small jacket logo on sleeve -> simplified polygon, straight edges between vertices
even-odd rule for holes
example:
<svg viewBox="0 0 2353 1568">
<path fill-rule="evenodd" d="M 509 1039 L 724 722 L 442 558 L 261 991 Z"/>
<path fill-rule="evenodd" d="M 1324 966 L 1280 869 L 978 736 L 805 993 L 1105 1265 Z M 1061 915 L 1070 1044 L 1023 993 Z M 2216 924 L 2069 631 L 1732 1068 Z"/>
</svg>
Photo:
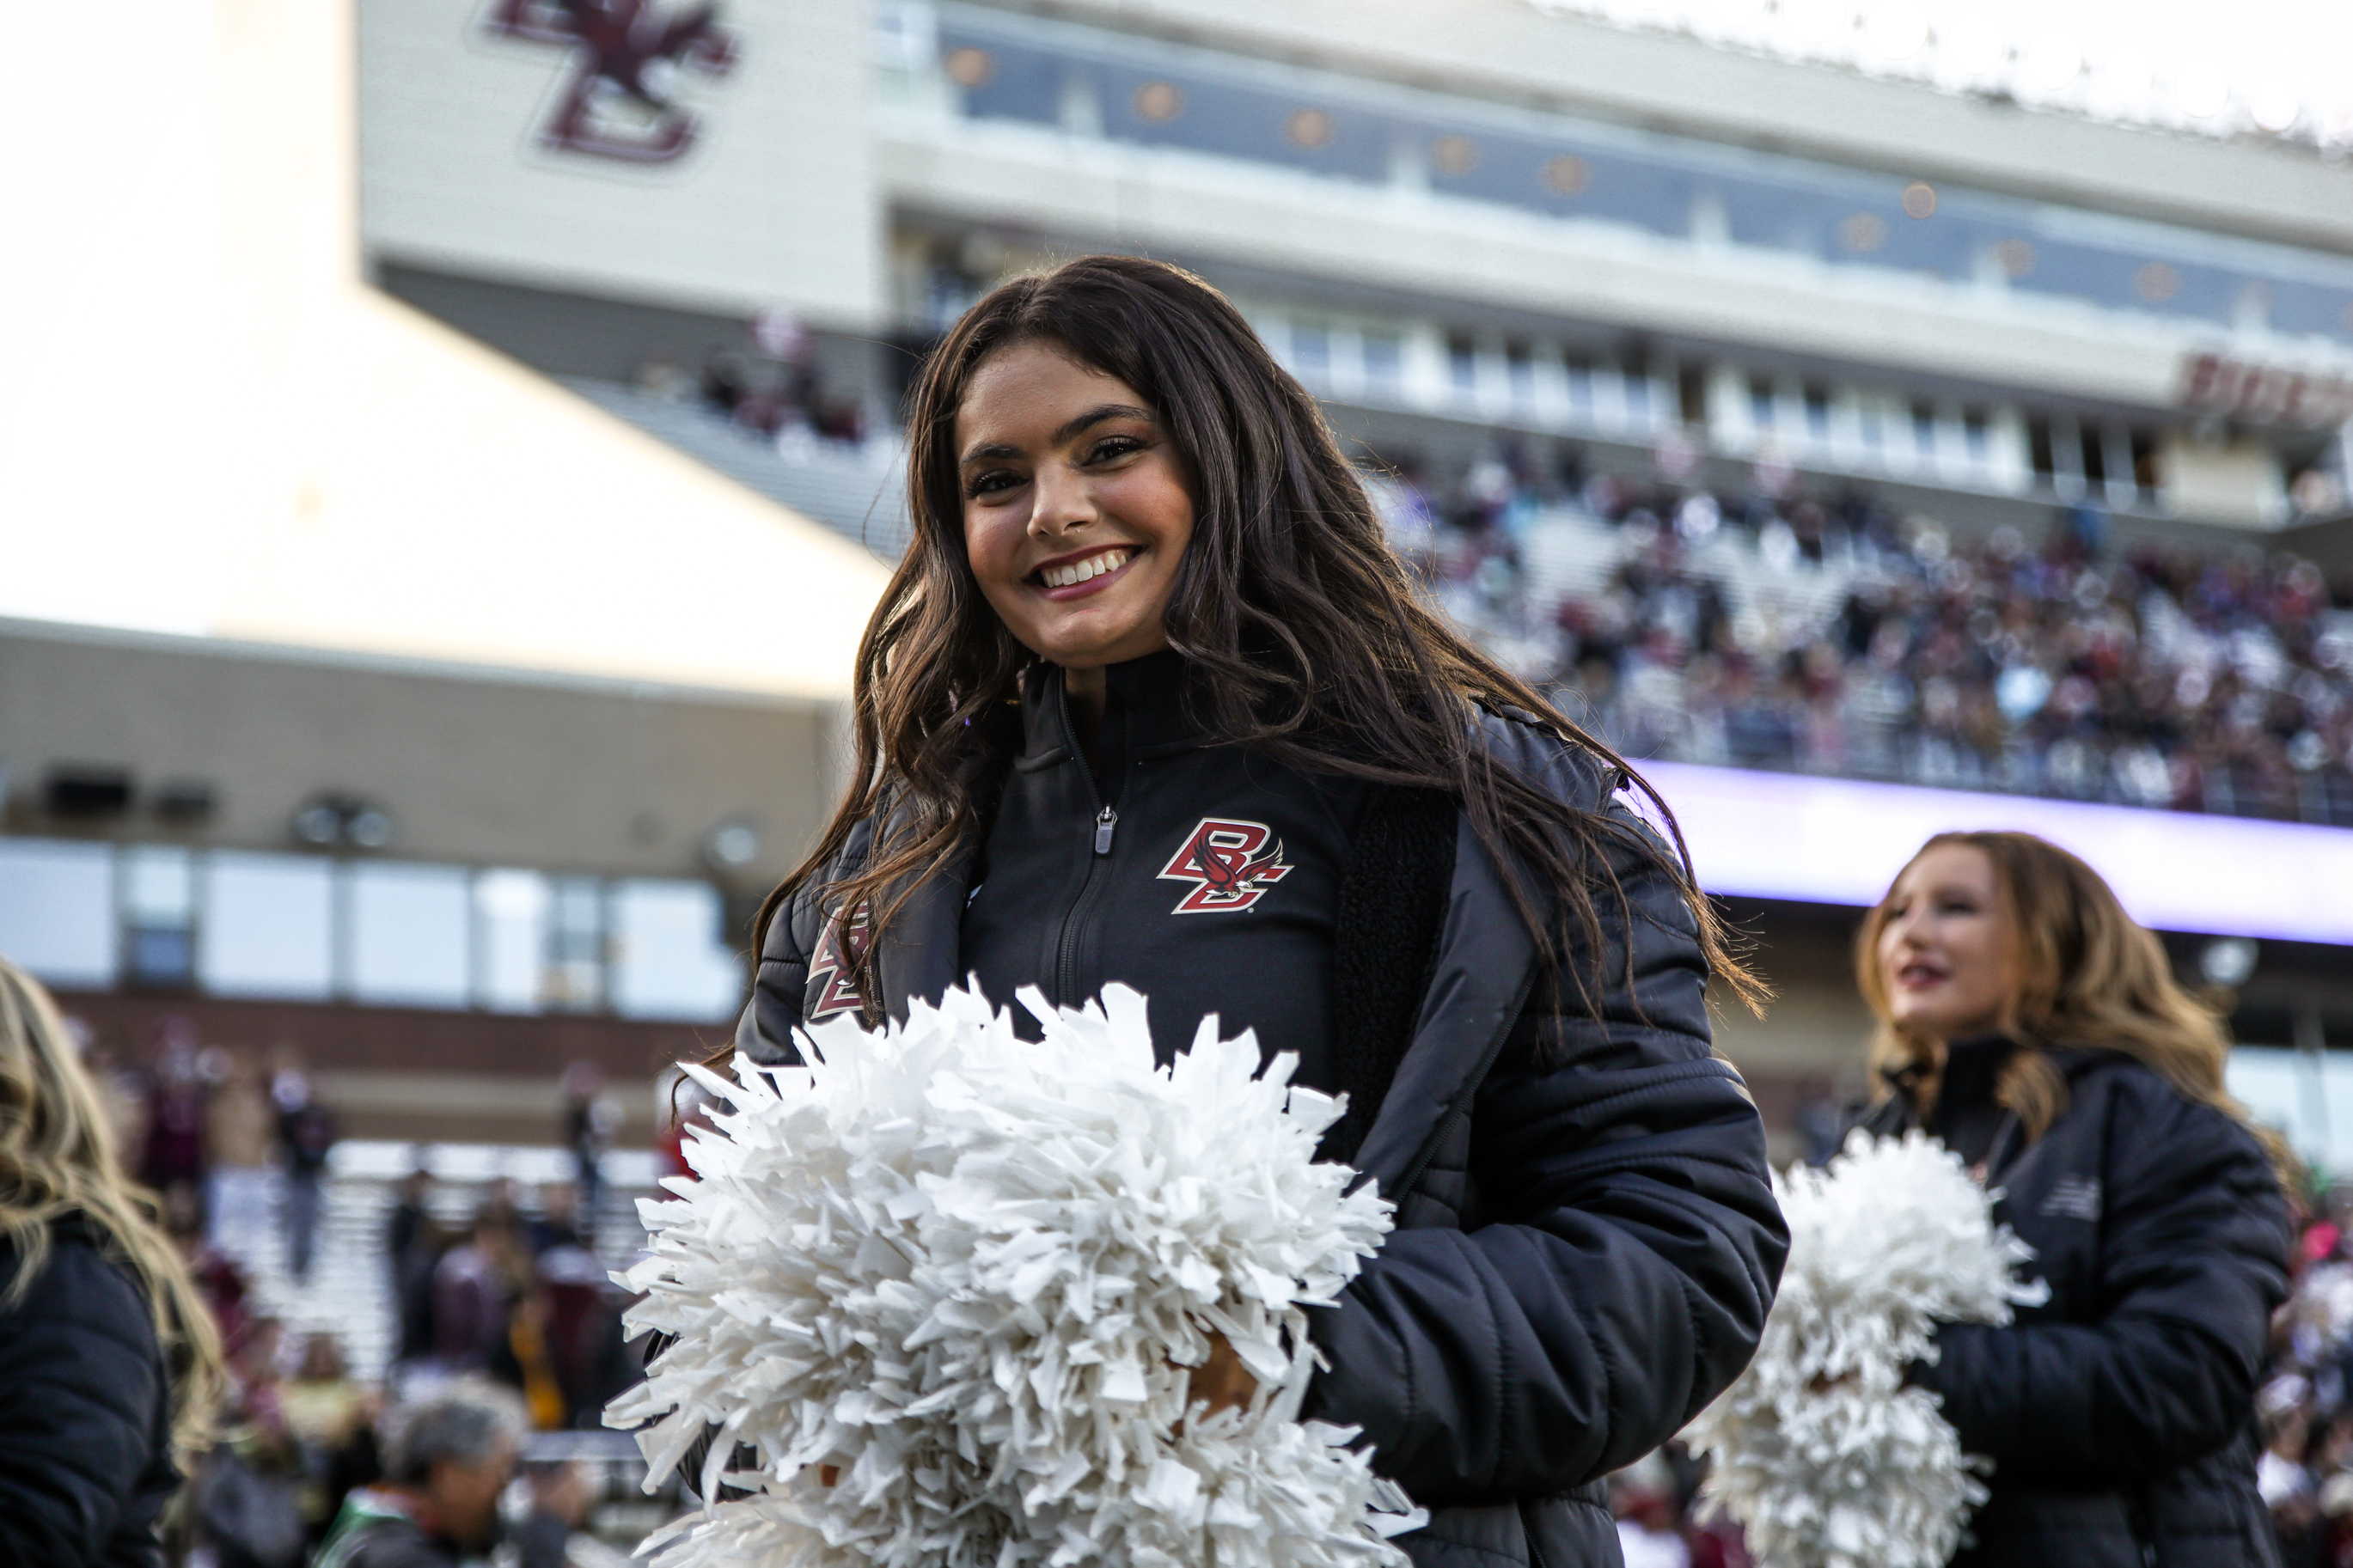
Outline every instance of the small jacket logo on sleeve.
<svg viewBox="0 0 2353 1568">
<path fill-rule="evenodd" d="M 1171 912 L 1178 914 L 1215 912 L 1248 910 L 1294 868 L 1283 859 L 1282 846 L 1265 823 L 1204 817 L 1160 872 L 1157 879 L 1195 884 Z"/>
<path fill-rule="evenodd" d="M 2056 1216 L 2085 1221 L 2096 1221 L 2100 1216 L 2102 1206 L 2102 1184 L 2098 1178 L 2070 1174 L 2054 1184 L 2037 1211 L 2043 1216 Z"/>
<path fill-rule="evenodd" d="M 849 959 L 864 954 L 870 926 L 870 905 L 862 900 L 849 917 L 847 937 L 842 932 L 842 916 L 839 910 L 828 919 L 813 955 L 807 983 L 811 1001 L 805 1010 L 805 1022 L 814 1023 L 830 1016 L 861 1007 L 863 999 L 849 979 Z"/>
</svg>

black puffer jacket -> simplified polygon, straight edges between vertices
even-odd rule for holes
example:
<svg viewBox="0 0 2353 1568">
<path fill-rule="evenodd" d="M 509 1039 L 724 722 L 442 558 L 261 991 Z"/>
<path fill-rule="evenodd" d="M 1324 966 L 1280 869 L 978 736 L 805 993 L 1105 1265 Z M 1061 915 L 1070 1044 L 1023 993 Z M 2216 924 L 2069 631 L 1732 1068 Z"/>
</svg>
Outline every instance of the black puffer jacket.
<svg viewBox="0 0 2353 1568">
<path fill-rule="evenodd" d="M 1398 1205 L 1398 1229 L 1337 1308 L 1319 1313 L 1314 1333 L 1334 1364 L 1312 1390 L 1312 1413 L 1364 1427 L 1380 1469 L 1434 1511 L 1431 1524 L 1400 1542 L 1427 1568 L 1526 1563 L 1559 1568 L 1619 1563 L 1617 1540 L 1598 1479 L 1666 1439 L 1735 1377 L 1752 1355 L 1778 1278 L 1787 1237 L 1767 1186 L 1762 1127 L 1736 1071 L 1710 1051 L 1702 959 L 1689 913 L 1664 876 L 1630 851 L 1619 868 L 1634 911 L 1630 944 L 1598 956 L 1599 1008 L 1567 1012 L 1542 1049 L 1535 952 L 1492 860 L 1451 807 L 1430 827 L 1425 803 L 1387 797 L 1366 805 L 1337 897 L 1333 1013 L 1338 1085 L 1376 1110 L 1348 1134 L 1356 1163 Z M 830 965 L 810 962 L 827 933 L 823 912 L 803 900 L 773 921 L 737 1043 L 758 1059 L 782 1059 L 799 1020 L 829 996 Z M 969 864 L 922 888 L 881 941 L 876 984 L 892 1015 L 955 984 Z M 1531 724 L 1488 717 L 1483 738 L 1499 760 L 1576 802 L 1599 808 L 1620 782 Z M 1121 838 L 1182 840 L 1198 813 L 1131 780 L 1119 805 Z M 845 865 L 862 859 L 871 837 L 862 826 L 847 845 Z"/>
<path fill-rule="evenodd" d="M 2281 1190 L 2255 1138 L 2221 1111 L 2184 1100 L 2153 1070 L 2115 1051 L 2052 1051 L 2068 1086 L 2069 1104 L 2041 1139 L 2021 1150 L 2014 1118 L 1996 1132 L 1986 1180 L 2002 1192 L 1995 1213 L 2036 1250 L 2024 1273 L 2050 1284 L 2049 1301 L 2020 1309 L 2014 1326 L 1948 1325 L 1938 1332 L 1939 1362 L 1915 1371 L 1915 1381 L 1937 1393 L 1967 1450 L 1992 1458 L 1991 1497 L 1971 1521 L 1978 1544 L 1955 1558 L 1955 1568 L 2270 1568 L 2278 1562 L 2274 1534 L 2254 1487 L 2253 1397 L 2272 1310 L 2285 1298 L 2288 1224 Z M 1874 1131 L 1901 1131 L 1912 1117 L 1900 1096 L 1872 1120 Z"/>
<path fill-rule="evenodd" d="M 0 1313 L 0 1561 L 14 1568 L 161 1568 L 164 1559 L 155 1524 L 178 1479 L 170 1454 L 169 1380 L 144 1294 L 77 1221 L 57 1226 L 47 1260 L 21 1304 Z M 0 1291 L 15 1280 L 21 1261 L 14 1248 L 0 1242 Z"/>
</svg>

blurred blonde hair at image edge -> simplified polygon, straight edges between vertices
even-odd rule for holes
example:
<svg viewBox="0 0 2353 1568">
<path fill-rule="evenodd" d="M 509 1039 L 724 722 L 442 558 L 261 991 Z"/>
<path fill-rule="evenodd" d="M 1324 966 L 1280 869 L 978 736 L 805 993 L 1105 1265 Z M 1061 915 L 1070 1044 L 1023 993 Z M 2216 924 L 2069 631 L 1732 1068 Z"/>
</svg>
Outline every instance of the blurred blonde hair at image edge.
<svg viewBox="0 0 2353 1568">
<path fill-rule="evenodd" d="M 2222 1016 L 2179 983 L 2158 937 L 2131 918 L 2104 879 L 2080 858 L 2036 836 L 2017 832 L 1952 832 L 1928 838 L 1912 860 L 1945 846 L 1980 850 L 1992 864 L 2014 984 L 1996 1026 L 2020 1047 L 1997 1084 L 1997 1102 L 2018 1117 L 2029 1143 L 2039 1139 L 2067 1105 L 2067 1083 L 2043 1047 L 2064 1047 L 2120 1052 L 2152 1068 L 2189 1100 L 2213 1107 L 2247 1126 L 2265 1149 L 2287 1193 L 2300 1190 L 2300 1163 L 2275 1131 L 2254 1122 L 2223 1086 L 2230 1038 Z M 1894 1021 L 1877 948 L 1893 910 L 1885 896 L 1864 918 L 1856 936 L 1855 962 L 1859 988 L 1879 1023 L 1869 1054 L 1879 1100 L 1895 1092 L 1890 1075 L 1912 1074 L 1931 1097 L 1941 1061 L 1936 1043 L 1909 1034 Z"/>
<path fill-rule="evenodd" d="M 0 1302 L 0 1314 L 18 1308 L 48 1259 L 53 1226 L 79 1215 L 108 1258 L 126 1267 L 146 1294 L 171 1379 L 174 1455 L 183 1462 L 206 1444 L 226 1383 L 217 1331 L 183 1262 L 158 1222 L 154 1196 L 123 1176 L 111 1127 L 99 1092 L 53 1000 L 38 982 L 5 958 L 0 958 L 0 1234 L 20 1262 Z"/>
</svg>

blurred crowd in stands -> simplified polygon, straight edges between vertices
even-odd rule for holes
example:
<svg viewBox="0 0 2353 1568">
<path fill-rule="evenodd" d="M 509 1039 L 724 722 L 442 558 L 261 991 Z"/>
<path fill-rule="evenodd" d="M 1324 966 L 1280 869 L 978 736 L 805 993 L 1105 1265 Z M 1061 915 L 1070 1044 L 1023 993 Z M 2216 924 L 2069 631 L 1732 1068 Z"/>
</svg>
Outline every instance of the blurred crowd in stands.
<svg viewBox="0 0 2353 1568">
<path fill-rule="evenodd" d="M 2272 1355 L 2257 1400 L 2265 1441 L 2257 1473 L 2258 1488 L 2280 1529 L 2284 1568 L 2341 1568 L 2353 1563 L 2353 1189 L 2337 1189 L 2316 1203 L 2302 1225 L 2292 1264 L 2296 1270 L 2291 1300 L 2274 1319 Z"/>
<path fill-rule="evenodd" d="M 2080 507 L 2065 528 L 2036 545 L 2009 526 L 1965 538 L 1924 517 L 1900 518 L 1860 489 L 1824 499 L 1724 498 L 1704 489 L 1588 477 L 1573 450 L 1546 467 L 1507 451 L 1442 489 L 1409 471 L 1379 485 L 1397 540 L 1424 565 L 1448 610 L 1630 756 L 1808 772 L 2160 807 L 2353 825 L 2353 619 L 2311 563 L 2247 546 L 2212 552 L 2115 546 L 2100 513 Z"/>
<path fill-rule="evenodd" d="M 869 434 L 865 401 L 859 392 L 828 385 L 805 323 L 790 312 L 772 312 L 754 319 L 741 343 L 708 353 L 696 374 L 663 355 L 648 358 L 634 378 L 638 392 L 664 401 L 698 403 L 749 433 L 789 447 L 818 440 L 858 446 Z"/>
<path fill-rule="evenodd" d="M 161 1023 L 144 1065 L 126 1064 L 84 1024 L 69 1018 L 117 1132 L 128 1174 L 161 1194 L 164 1222 L 220 1331 L 232 1384 L 218 1443 L 200 1459 L 166 1532 L 174 1561 L 192 1568 L 302 1568 L 338 1533 L 351 1537 L 406 1485 L 381 1435 L 413 1428 L 412 1415 L 462 1405 L 452 1432 L 512 1425 L 514 1442 L 473 1458 L 499 1470 L 493 1500 L 520 1475 L 505 1506 L 524 1568 L 602 1560 L 577 1538 L 592 1502 L 633 1459 L 575 1460 L 566 1446 L 627 1438 L 601 1431 L 603 1405 L 640 1374 L 643 1346 L 626 1343 L 620 1316 L 628 1300 L 610 1280 L 590 1220 L 604 1198 L 601 1166 L 614 1120 L 595 1068 L 579 1062 L 565 1074 L 563 1126 L 576 1177 L 522 1189 L 511 1178 L 480 1184 L 441 1182 L 421 1162 L 389 1194 L 352 1201 L 382 1218 L 374 1235 L 331 1235 L 322 1225 L 337 1125 L 295 1053 L 204 1044 L 185 1017 Z M 396 1328 L 385 1367 L 367 1377 L 351 1364 L 347 1334 L 293 1323 L 344 1322 L 390 1303 Z M 322 1258 L 337 1244 L 382 1249 L 373 1259 Z"/>
<path fill-rule="evenodd" d="M 280 1047 L 265 1062 L 249 1047 L 202 1044 L 188 1019 L 169 1016 L 159 1025 L 145 1065 L 123 1062 L 85 1026 L 74 1023 L 134 1178 L 159 1194 L 174 1233 L 232 1257 L 254 1257 L 268 1232 L 278 1229 L 287 1272 L 299 1283 L 309 1276 L 314 1255 L 324 1174 L 337 1133 L 333 1117 L 317 1093 L 297 1051 Z"/>
</svg>

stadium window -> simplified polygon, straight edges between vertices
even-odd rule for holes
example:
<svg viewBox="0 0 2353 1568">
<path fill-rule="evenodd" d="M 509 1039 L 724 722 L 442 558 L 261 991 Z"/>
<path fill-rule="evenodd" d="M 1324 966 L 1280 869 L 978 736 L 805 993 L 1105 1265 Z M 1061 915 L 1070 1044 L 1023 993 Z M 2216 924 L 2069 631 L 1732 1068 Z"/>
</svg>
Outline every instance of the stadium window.
<svg viewBox="0 0 2353 1568">
<path fill-rule="evenodd" d="M 1651 385 L 1649 376 L 1639 370 L 1630 368 L 1622 373 L 1621 383 L 1624 409 L 1628 420 L 1637 427 L 1647 427 L 1652 420 Z"/>
<path fill-rule="evenodd" d="M 364 863 L 352 866 L 347 873 L 348 945 L 351 996 L 361 1003 L 453 1008 L 466 1005 L 471 994 L 470 878 L 459 867 Z"/>
<path fill-rule="evenodd" d="M 1775 387 L 1767 377 L 1751 376 L 1747 383 L 1751 422 L 1757 429 L 1770 430 L 1777 423 L 1777 398 Z"/>
<path fill-rule="evenodd" d="M 335 975 L 334 863 L 307 857 L 216 851 L 208 858 L 200 889 L 195 972 L 201 988 L 218 994 L 297 1000 L 322 1000 L 333 994 Z"/>
<path fill-rule="evenodd" d="M 742 970 L 724 938 L 723 904 L 715 887 L 699 881 L 633 879 L 615 883 L 611 900 L 614 942 L 613 1007 L 623 1017 L 719 1023 L 731 1016 L 742 1002 Z"/>
<path fill-rule="evenodd" d="M 1565 356 L 1565 368 L 1569 402 L 1573 410 L 1589 415 L 1594 404 L 1594 390 L 1595 363 L 1589 356 L 1571 353 Z"/>
<path fill-rule="evenodd" d="M 2028 420 L 2030 463 L 2034 475 L 2047 483 L 2055 477 L 2055 460 L 2052 429 L 2048 419 L 2037 417 Z"/>
<path fill-rule="evenodd" d="M 2081 455 L 2081 473 L 2085 481 L 2092 486 L 2105 485 L 2107 478 L 2107 467 L 2103 436 L 2098 426 L 2087 426 L 2078 430 L 2077 446 Z"/>
<path fill-rule="evenodd" d="M 1533 406 L 1535 395 L 1535 376 L 1533 351 L 1528 342 L 1521 339 L 1506 340 L 1504 353 L 1507 383 L 1514 406 L 1524 409 Z"/>
<path fill-rule="evenodd" d="M 195 982 L 195 866 L 193 852 L 176 846 L 130 847 L 121 857 L 124 977 L 132 985 L 165 989 L 187 988 Z"/>
<path fill-rule="evenodd" d="M 1989 416 L 1982 408 L 1964 408 L 1962 419 L 1962 429 L 1968 455 L 1972 463 L 1983 465 L 1990 459 L 1990 437 Z"/>
<path fill-rule="evenodd" d="M 551 898 L 546 879 L 533 871 L 500 868 L 480 873 L 474 880 L 474 1000 L 477 1005 L 495 1012 L 527 1013 L 540 1009 L 548 991 Z"/>
<path fill-rule="evenodd" d="M 111 845 L 32 838 L 0 838 L 0 951 L 47 984 L 69 987 L 105 988 L 116 981 L 118 951 L 114 853 Z"/>
<path fill-rule="evenodd" d="M 1803 391 L 1807 432 L 1810 438 L 1819 442 L 1827 442 L 1831 434 L 1831 394 L 1827 386 L 1818 383 L 1807 383 Z"/>
<path fill-rule="evenodd" d="M 1874 452 L 1882 449 L 1885 443 L 1884 416 L 1885 410 L 1883 400 L 1875 395 L 1865 394 L 1858 397 L 1856 405 L 1858 430 L 1863 444 Z"/>
<path fill-rule="evenodd" d="M 1468 334 L 1451 333 L 1448 338 L 1448 350 L 1451 381 L 1457 390 L 1467 395 L 1475 392 L 1478 383 L 1477 345 Z"/>
<path fill-rule="evenodd" d="M 1400 339 L 1393 333 L 1374 332 L 1365 335 L 1362 344 L 1364 372 L 1366 382 L 1377 387 L 1393 389 L 1400 384 L 1402 377 L 1402 346 Z"/>
<path fill-rule="evenodd" d="M 2154 506 L 2159 489 L 2157 439 L 2147 429 L 2136 428 L 2130 431 L 2128 438 L 2132 463 L 2134 486 L 2144 505 Z"/>
<path fill-rule="evenodd" d="M 1694 364 L 1678 366 L 1677 380 L 1678 403 L 1681 418 L 1686 426 L 1704 427 L 1708 423 L 1705 367 Z"/>
<path fill-rule="evenodd" d="M 1933 405 L 1926 399 L 1914 399 L 1910 406 L 1915 447 L 1922 456 L 1933 456 L 1936 447 L 1936 421 Z"/>
<path fill-rule="evenodd" d="M 560 877 L 550 884 L 545 1001 L 556 1011 L 588 1012 L 599 1010 L 605 1002 L 607 948 L 603 889 L 594 879 Z"/>
</svg>

